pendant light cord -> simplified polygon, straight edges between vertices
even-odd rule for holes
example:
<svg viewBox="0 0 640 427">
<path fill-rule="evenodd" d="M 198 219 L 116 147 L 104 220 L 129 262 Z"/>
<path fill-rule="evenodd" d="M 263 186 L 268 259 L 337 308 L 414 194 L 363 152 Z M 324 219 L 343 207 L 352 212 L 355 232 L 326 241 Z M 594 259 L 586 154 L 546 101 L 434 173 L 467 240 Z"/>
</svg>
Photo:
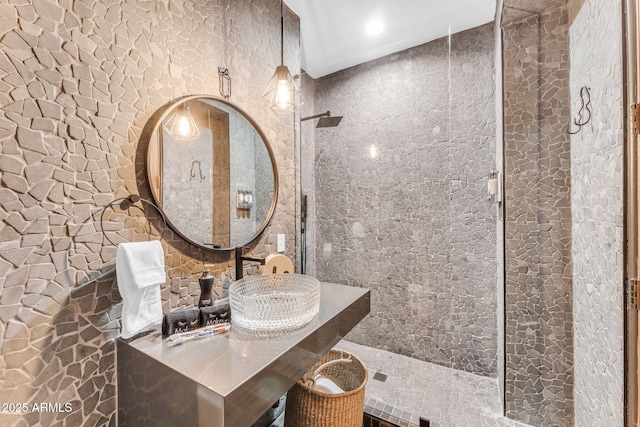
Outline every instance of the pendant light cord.
<svg viewBox="0 0 640 427">
<path fill-rule="evenodd" d="M 281 65 L 284 65 L 284 11 L 283 0 L 281 0 Z"/>
<path fill-rule="evenodd" d="M 228 48 L 229 41 L 231 37 L 231 24 L 229 18 L 230 1 L 227 0 L 223 6 L 222 14 L 223 20 L 224 41 L 223 42 L 223 68 L 229 68 L 230 64 Z"/>
</svg>

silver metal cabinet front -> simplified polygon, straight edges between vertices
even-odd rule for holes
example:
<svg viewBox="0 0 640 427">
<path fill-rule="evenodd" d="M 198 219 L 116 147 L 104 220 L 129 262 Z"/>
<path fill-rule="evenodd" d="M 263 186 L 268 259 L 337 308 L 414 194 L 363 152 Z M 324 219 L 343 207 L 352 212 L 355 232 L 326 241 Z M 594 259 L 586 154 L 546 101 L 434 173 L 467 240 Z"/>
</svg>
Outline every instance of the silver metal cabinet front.
<svg viewBox="0 0 640 427">
<path fill-rule="evenodd" d="M 274 337 L 254 337 L 232 332 L 223 336 L 216 336 L 186 343 L 175 347 L 168 347 L 162 338 L 159 330 L 129 341 L 120 339 L 117 345 L 118 369 L 118 423 L 121 427 L 138 425 L 200 427 L 237 427 L 250 426 L 315 363 L 370 312 L 370 292 L 366 289 L 329 283 L 321 283 L 320 313 L 316 319 L 303 328 L 286 335 Z"/>
</svg>

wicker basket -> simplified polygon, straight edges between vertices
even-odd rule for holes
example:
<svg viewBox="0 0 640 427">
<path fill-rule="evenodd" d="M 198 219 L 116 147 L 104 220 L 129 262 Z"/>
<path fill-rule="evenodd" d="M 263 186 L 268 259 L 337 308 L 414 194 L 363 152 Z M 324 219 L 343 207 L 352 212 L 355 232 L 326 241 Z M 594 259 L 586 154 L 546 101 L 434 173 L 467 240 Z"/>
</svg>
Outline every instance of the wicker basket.
<svg viewBox="0 0 640 427">
<path fill-rule="evenodd" d="M 365 390 L 368 375 L 367 371 L 359 360 L 354 356 L 346 352 L 331 350 L 300 379 L 287 394 L 285 416 L 285 427 L 362 427 Z M 316 369 L 327 362 L 337 360 L 342 358 L 350 358 L 352 362 L 340 362 L 329 365 L 321 371 L 322 376 L 330 379 L 346 392 L 338 394 L 329 394 L 314 389 L 307 384 L 312 383 L 311 378 Z"/>
</svg>

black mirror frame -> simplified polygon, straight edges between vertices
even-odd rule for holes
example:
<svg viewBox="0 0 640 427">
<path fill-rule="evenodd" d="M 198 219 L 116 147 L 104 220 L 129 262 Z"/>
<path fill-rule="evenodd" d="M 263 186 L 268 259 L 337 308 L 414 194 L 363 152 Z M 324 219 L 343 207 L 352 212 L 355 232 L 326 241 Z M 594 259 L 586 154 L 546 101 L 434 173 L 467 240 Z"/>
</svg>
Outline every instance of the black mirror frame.
<svg viewBox="0 0 640 427">
<path fill-rule="evenodd" d="M 149 174 L 150 150 L 150 144 L 160 125 L 173 111 L 183 103 L 193 100 L 203 99 L 207 99 L 222 103 L 240 113 L 254 128 L 262 139 L 269 155 L 274 177 L 274 191 L 270 208 L 263 223 L 252 238 L 233 246 L 225 248 L 216 248 L 200 244 L 187 237 L 171 222 L 170 218 L 165 219 L 167 223 L 176 234 L 189 243 L 200 248 L 213 251 L 230 251 L 238 247 L 249 245 L 259 238 L 270 223 L 274 215 L 277 203 L 279 190 L 279 184 L 278 171 L 274 154 L 269 141 L 261 128 L 251 116 L 235 104 L 223 98 L 211 95 L 188 95 L 183 97 L 176 99 L 161 107 L 153 113 L 145 125 L 139 139 L 139 143 L 146 147 L 146 163 L 145 165 L 148 189 L 157 205 L 162 207 L 158 197 L 151 184 L 151 178 Z"/>
</svg>

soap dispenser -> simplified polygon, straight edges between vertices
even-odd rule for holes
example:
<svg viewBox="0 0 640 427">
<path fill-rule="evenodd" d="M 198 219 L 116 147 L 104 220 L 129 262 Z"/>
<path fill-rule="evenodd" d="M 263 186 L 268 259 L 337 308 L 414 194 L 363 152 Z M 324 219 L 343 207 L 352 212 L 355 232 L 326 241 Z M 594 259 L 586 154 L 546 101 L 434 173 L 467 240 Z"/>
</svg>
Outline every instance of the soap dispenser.
<svg viewBox="0 0 640 427">
<path fill-rule="evenodd" d="M 212 289 L 214 282 L 214 276 L 210 274 L 210 270 L 204 270 L 202 276 L 199 280 L 201 291 L 198 307 L 202 307 L 213 306 L 214 300 L 212 293 Z"/>
</svg>

